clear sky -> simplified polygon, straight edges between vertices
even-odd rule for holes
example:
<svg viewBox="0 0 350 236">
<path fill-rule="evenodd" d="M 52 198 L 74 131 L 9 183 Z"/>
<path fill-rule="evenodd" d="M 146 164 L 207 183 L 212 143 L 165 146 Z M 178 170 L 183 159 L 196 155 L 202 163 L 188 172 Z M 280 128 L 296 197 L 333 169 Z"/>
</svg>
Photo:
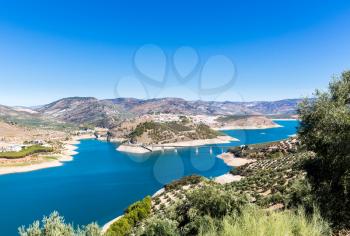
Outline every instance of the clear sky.
<svg viewBox="0 0 350 236">
<path fill-rule="evenodd" d="M 325 88 L 331 76 L 338 74 L 350 67 L 350 0 L 297 0 L 251 1 L 247 0 L 233 1 L 191 1 L 187 0 L 167 1 L 162 0 L 154 1 L 101 1 L 72 1 L 0 0 L 0 104 L 11 105 L 37 105 L 47 103 L 63 97 L 74 96 L 93 96 L 99 98 L 113 98 L 117 96 L 146 97 L 172 96 L 193 99 L 248 101 L 257 100 L 275 100 L 310 95 L 315 88 Z M 219 88 L 209 95 L 204 95 L 198 91 L 198 80 L 203 88 Z M 158 76 L 156 82 L 165 79 L 165 83 L 153 83 L 145 79 L 145 75 Z M 189 71 L 195 67 L 189 78 L 178 78 L 182 71 Z M 234 78 L 234 83 L 225 86 L 225 81 Z"/>
</svg>

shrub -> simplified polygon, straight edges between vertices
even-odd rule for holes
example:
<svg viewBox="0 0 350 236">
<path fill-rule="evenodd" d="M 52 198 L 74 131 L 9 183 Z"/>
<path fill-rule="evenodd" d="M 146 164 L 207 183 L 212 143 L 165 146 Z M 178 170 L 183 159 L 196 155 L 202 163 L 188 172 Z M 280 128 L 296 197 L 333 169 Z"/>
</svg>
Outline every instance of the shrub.
<svg viewBox="0 0 350 236">
<path fill-rule="evenodd" d="M 216 235 L 245 236 L 268 235 L 305 235 L 310 236 L 331 235 L 330 229 L 327 223 L 323 221 L 319 214 L 315 213 L 311 218 L 307 218 L 302 210 L 300 210 L 295 213 L 291 211 L 273 212 L 269 212 L 252 206 L 248 206 L 243 208 L 240 215 L 225 216 L 222 222 L 221 229 L 217 227 L 210 230 L 200 232 L 200 235 L 207 236 Z"/>
<path fill-rule="evenodd" d="M 305 179 L 301 179 L 303 180 L 298 180 L 293 183 L 287 193 L 286 196 L 285 200 L 285 204 L 287 208 L 294 208 L 303 207 L 305 210 L 307 214 L 312 214 L 314 210 L 314 205 L 316 204 L 314 196 L 312 195 L 312 191 L 310 183 Z"/>
<path fill-rule="evenodd" d="M 241 171 L 237 168 L 232 168 L 230 171 L 231 174 L 234 175 L 240 175 L 241 173 Z"/>
</svg>

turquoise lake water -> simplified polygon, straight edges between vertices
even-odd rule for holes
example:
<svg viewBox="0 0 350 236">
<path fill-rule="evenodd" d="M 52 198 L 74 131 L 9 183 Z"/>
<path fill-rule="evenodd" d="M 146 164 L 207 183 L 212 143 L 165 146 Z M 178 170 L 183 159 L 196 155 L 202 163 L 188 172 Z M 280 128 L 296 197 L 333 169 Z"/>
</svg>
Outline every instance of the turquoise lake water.
<svg viewBox="0 0 350 236">
<path fill-rule="evenodd" d="M 17 235 L 17 228 L 22 225 L 27 225 L 38 219 L 42 219 L 42 215 L 47 215 L 56 210 L 65 217 L 66 221 L 76 224 L 85 224 L 96 221 L 101 225 L 121 214 L 128 205 L 146 196 L 151 195 L 166 184 L 174 180 L 190 174 L 198 174 L 208 177 L 214 177 L 223 174 L 231 170 L 222 160 L 214 157 L 222 152 L 222 148 L 214 148 L 211 155 L 208 148 L 200 148 L 197 155 L 194 148 L 179 149 L 177 153 L 173 151 L 160 152 L 144 155 L 129 155 L 116 151 L 116 144 L 94 140 L 82 140 L 78 147 L 79 154 L 75 155 L 73 161 L 65 163 L 64 166 L 23 173 L 4 175 L 0 176 L 0 235 L 8 236 Z M 252 144 L 280 140 L 296 133 L 298 121 L 275 121 L 284 127 L 259 130 L 235 130 L 223 131 L 227 134 L 241 140 L 223 146 L 235 146 L 243 144 Z"/>
</svg>

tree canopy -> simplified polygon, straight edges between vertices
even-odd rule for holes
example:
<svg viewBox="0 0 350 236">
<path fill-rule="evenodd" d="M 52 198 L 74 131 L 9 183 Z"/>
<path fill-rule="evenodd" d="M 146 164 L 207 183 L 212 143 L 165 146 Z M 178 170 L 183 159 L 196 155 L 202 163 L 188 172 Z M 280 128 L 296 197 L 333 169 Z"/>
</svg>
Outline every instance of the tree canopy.
<svg viewBox="0 0 350 236">
<path fill-rule="evenodd" d="M 299 131 L 300 139 L 307 149 L 316 153 L 316 158 L 308 161 L 305 166 L 308 176 L 321 209 L 321 213 L 336 226 L 344 227 L 350 227 L 350 71 L 346 71 L 339 77 L 334 79 L 329 85 L 328 92 L 316 91 L 314 99 L 305 100 L 300 106 L 299 113 L 301 120 L 301 125 Z"/>
</svg>

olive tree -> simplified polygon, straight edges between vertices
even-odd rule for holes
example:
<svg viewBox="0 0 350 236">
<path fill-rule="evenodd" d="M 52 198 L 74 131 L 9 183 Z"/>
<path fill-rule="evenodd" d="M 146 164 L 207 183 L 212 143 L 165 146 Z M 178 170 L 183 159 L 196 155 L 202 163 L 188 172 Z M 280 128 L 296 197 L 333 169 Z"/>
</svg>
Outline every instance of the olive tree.
<svg viewBox="0 0 350 236">
<path fill-rule="evenodd" d="M 302 142 L 308 150 L 314 151 L 317 157 L 308 161 L 305 165 L 306 170 L 322 214 L 336 226 L 343 227 L 350 227 L 350 71 L 347 71 L 337 78 L 330 82 L 328 90 L 324 92 L 316 91 L 314 99 L 305 100 L 300 106 L 299 113 L 301 120 L 301 125 L 299 131 L 299 135 Z"/>
<path fill-rule="evenodd" d="M 47 217 L 45 216 L 42 221 L 42 226 L 39 221 L 35 221 L 34 223 L 30 225 L 26 228 L 22 225 L 19 229 L 19 235 L 22 236 L 102 236 L 101 229 L 96 223 L 92 223 L 86 226 L 80 227 L 76 229 L 70 224 L 65 223 L 65 221 L 63 217 L 59 215 L 56 211 L 52 213 Z"/>
</svg>

